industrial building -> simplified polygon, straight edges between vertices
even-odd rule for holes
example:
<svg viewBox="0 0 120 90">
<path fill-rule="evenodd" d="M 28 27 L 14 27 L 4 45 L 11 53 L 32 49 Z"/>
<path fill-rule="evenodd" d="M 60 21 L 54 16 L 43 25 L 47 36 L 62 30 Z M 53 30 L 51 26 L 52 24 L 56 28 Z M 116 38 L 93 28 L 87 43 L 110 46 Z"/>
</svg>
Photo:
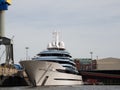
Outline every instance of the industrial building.
<svg viewBox="0 0 120 90">
<path fill-rule="evenodd" d="M 83 78 L 84 84 L 97 84 L 112 85 L 120 85 L 120 59 L 116 58 L 109 57 L 109 58 L 100 59 L 98 60 L 82 59 L 75 59 L 76 66 L 79 72 L 82 76 Z"/>
<path fill-rule="evenodd" d="M 107 58 L 96 60 L 97 61 L 97 65 L 96 68 L 97 66 L 96 70 L 120 70 L 120 59 L 116 58 L 114 58 L 110 57 L 112 58 Z"/>
</svg>

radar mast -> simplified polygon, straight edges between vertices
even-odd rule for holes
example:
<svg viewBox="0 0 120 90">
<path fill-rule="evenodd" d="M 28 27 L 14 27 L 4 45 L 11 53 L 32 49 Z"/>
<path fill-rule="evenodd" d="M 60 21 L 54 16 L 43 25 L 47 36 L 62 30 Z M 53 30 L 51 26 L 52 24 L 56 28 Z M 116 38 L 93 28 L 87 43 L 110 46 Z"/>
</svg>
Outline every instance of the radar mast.
<svg viewBox="0 0 120 90">
<path fill-rule="evenodd" d="M 52 35 L 53 33 L 53 38 L 54 38 L 53 42 L 48 44 L 48 49 L 63 49 L 61 50 L 65 49 L 64 42 L 59 40 L 59 32 L 53 32 Z"/>
</svg>

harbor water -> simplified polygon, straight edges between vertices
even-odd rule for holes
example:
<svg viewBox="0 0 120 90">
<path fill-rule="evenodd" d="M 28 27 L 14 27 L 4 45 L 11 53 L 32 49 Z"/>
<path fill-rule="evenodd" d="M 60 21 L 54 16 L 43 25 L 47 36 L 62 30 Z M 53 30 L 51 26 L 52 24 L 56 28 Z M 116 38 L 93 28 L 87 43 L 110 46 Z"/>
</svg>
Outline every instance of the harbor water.
<svg viewBox="0 0 120 90">
<path fill-rule="evenodd" d="M 104 85 L 99 86 L 98 84 L 98 86 L 94 85 L 89 85 L 91 86 L 86 85 L 88 86 L 83 85 L 81 86 L 49 86 L 35 87 L 29 87 L 31 86 L 23 87 L 0 87 L 0 90 L 120 90 L 120 86 L 118 85 L 119 86 L 114 86 L 110 85 L 112 86 L 108 85 L 104 86 Z"/>
</svg>

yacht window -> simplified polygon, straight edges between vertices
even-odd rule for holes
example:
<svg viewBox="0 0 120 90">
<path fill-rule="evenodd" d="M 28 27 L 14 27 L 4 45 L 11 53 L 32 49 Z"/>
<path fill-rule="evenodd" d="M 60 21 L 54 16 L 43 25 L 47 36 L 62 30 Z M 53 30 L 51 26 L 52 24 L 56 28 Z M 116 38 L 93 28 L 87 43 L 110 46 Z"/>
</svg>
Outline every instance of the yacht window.
<svg viewBox="0 0 120 90">
<path fill-rule="evenodd" d="M 78 74 L 77 73 L 67 70 L 57 69 L 55 70 L 62 73 L 74 74 Z"/>
<path fill-rule="evenodd" d="M 67 61 L 59 61 L 60 64 L 70 64 L 74 66 L 76 65 L 73 63 L 71 63 Z"/>
<path fill-rule="evenodd" d="M 71 56 L 66 54 L 57 54 L 51 53 L 53 54 L 38 54 L 38 56 L 57 56 L 66 57 L 70 57 L 71 59 Z"/>
</svg>

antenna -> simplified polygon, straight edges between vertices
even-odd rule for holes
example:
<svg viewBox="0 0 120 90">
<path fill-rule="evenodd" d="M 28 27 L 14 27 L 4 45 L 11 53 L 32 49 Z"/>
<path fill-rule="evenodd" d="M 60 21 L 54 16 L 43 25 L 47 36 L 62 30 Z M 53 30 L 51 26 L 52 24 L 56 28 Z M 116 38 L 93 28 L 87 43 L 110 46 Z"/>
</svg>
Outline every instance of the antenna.
<svg viewBox="0 0 120 90">
<path fill-rule="evenodd" d="M 59 41 L 59 32 L 56 32 L 56 31 L 52 33 L 53 35 L 54 41 L 53 42 L 48 44 L 48 48 L 51 49 L 49 48 L 60 49 L 65 49 L 65 46 L 63 41 Z"/>
<path fill-rule="evenodd" d="M 48 44 L 48 49 L 59 49 L 64 50 L 65 48 L 64 42 L 63 41 L 59 41 L 59 32 L 54 32 L 52 33 L 53 35 L 54 41 L 53 42 Z"/>
<path fill-rule="evenodd" d="M 59 32 L 53 32 L 53 37 L 54 35 L 55 42 L 59 42 Z"/>
<path fill-rule="evenodd" d="M 57 47 L 59 47 L 58 42 L 59 44 L 59 32 L 53 32 L 54 39 L 55 41 L 54 40 L 55 47 L 59 48 Z"/>
</svg>

